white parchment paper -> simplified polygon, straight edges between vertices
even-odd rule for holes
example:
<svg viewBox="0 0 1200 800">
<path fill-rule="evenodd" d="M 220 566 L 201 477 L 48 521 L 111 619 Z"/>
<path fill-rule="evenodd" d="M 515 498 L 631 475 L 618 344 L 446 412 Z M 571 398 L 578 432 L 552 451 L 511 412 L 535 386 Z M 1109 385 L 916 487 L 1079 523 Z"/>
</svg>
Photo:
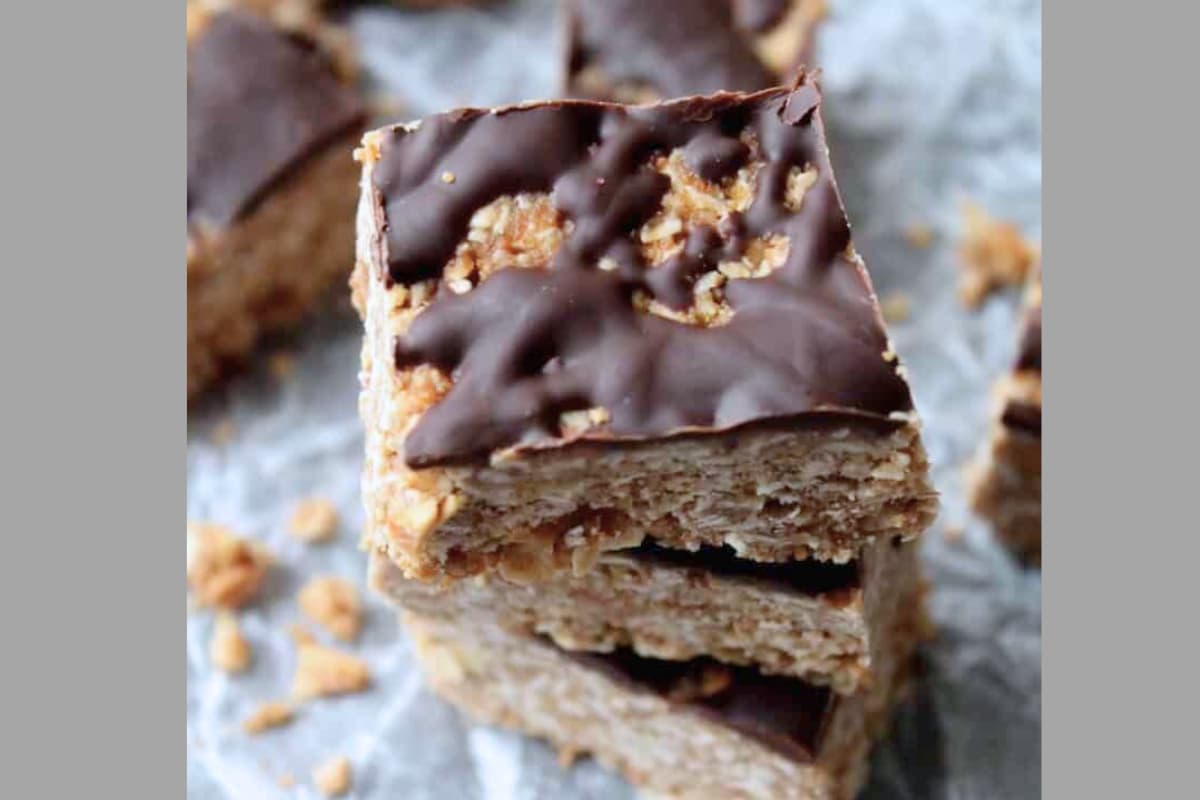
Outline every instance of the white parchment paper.
<svg viewBox="0 0 1200 800">
<path fill-rule="evenodd" d="M 1016 221 L 1033 240 L 1040 239 L 1041 30 L 1037 0 L 835 0 L 819 42 L 831 149 L 856 236 L 881 295 L 901 290 L 911 298 L 912 318 L 890 326 L 913 383 L 944 511 L 921 545 L 934 590 L 931 605 L 939 636 L 922 650 L 923 673 L 913 699 L 900 711 L 889 740 L 876 750 L 868 798 L 1023 798 L 1040 796 L 1040 572 L 1019 569 L 966 511 L 961 471 L 985 435 L 989 383 L 1009 366 L 1015 346 L 1016 292 L 994 297 L 979 311 L 967 312 L 956 302 L 954 252 L 964 198 L 976 200 L 995 215 Z M 291 725 L 251 739 L 238 724 L 259 702 L 287 695 L 295 655 L 284 628 L 299 617 L 294 594 L 313 575 L 336 573 L 364 583 L 365 558 L 356 546 L 362 520 L 358 494 L 362 441 L 356 411 L 359 325 L 344 303 L 281 345 L 297 355 L 296 372 L 284 382 L 272 377 L 261 355 L 249 373 L 191 413 L 188 440 L 188 517 L 224 523 L 269 545 L 280 562 L 259 602 L 241 616 L 256 656 L 250 672 L 230 678 L 210 669 L 206 660 L 212 615 L 192 612 L 187 619 L 188 796 L 199 799 L 317 797 L 309 772 L 329 755 L 344 754 L 354 763 L 354 798 L 475 798 L 490 800 L 633 797 L 621 780 L 588 761 L 563 772 L 547 747 L 512 734 L 473 725 L 424 690 L 391 610 L 370 595 L 365 630 L 353 650 L 371 662 L 375 685 L 366 693 L 304 705 Z M 552 0 L 518 0 L 490 10 L 416 14 L 380 7 L 357 10 L 350 20 L 373 83 L 400 98 L 408 118 L 463 104 L 493 104 L 549 96 L 554 88 L 558 32 Z M 336 501 L 342 518 L 341 535 L 331 544 L 306 547 L 285 534 L 286 520 L 295 501 L 314 494 Z M 912 223 L 928 223 L 937 234 L 933 246 L 920 251 L 906 244 L 902 232 Z M 214 441 L 214 431 L 231 420 L 234 434 L 225 444 Z M 961 540 L 948 541 L 943 530 L 966 526 Z M 282 776 L 295 777 L 291 789 L 279 785 Z"/>
</svg>

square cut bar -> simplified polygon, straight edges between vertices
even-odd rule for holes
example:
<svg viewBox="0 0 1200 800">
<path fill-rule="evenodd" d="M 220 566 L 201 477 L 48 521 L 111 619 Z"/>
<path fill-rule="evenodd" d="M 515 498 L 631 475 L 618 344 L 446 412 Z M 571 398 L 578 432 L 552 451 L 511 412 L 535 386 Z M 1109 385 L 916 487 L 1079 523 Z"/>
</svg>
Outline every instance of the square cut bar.
<svg viewBox="0 0 1200 800">
<path fill-rule="evenodd" d="M 827 12 L 824 0 L 567 0 L 563 6 L 566 44 L 564 82 L 566 96 L 639 103 L 722 91 L 756 91 L 783 84 L 801 64 L 810 63 L 816 28 Z"/>
<path fill-rule="evenodd" d="M 750 94 L 725 93 L 639 108 L 584 101 L 545 102 L 497 110 L 462 110 L 369 133 L 357 155 L 364 165 L 353 295 L 365 323 L 360 409 L 368 439 L 364 477 L 368 538 L 413 578 L 461 577 L 508 563 L 528 577 L 570 567 L 576 550 L 627 549 L 650 537 L 666 548 L 730 545 L 741 558 L 773 562 L 808 557 L 845 562 L 875 538 L 914 537 L 926 527 L 937 508 L 909 389 L 890 345 L 865 267 L 853 247 L 822 132 L 819 88 L 803 76 L 793 87 Z"/>
<path fill-rule="evenodd" d="M 997 383 L 994 390 L 996 409 L 989 442 L 973 477 L 972 502 L 975 509 L 991 521 L 1001 539 L 1017 554 L 1032 561 L 1040 560 L 1041 538 L 1041 427 L 1042 407 L 1041 325 L 1042 317 L 1041 277 L 1039 267 L 1026 291 L 1025 308 L 1017 357 L 1011 372 Z"/>
<path fill-rule="evenodd" d="M 704 658 L 683 662 L 641 658 L 624 649 L 610 654 L 570 653 L 539 637 L 524 636 L 478 621 L 439 622 L 407 613 L 404 618 L 419 662 L 434 691 L 480 721 L 508 727 L 551 742 L 564 760 L 589 754 L 648 792 L 679 798 L 766 800 L 850 800 L 865 780 L 870 745 L 885 731 L 891 710 L 906 683 L 919 628 L 914 624 L 897 627 L 889 638 L 880 677 L 869 690 L 849 698 L 792 678 L 765 675 L 750 667 L 734 667 Z"/>
<path fill-rule="evenodd" d="M 265 18 L 243 11 L 209 11 L 199 3 L 188 8 L 188 188 L 187 192 L 188 392 L 189 399 L 244 357 L 262 332 L 297 321 L 339 277 L 347 277 L 352 267 L 357 168 L 350 156 L 364 126 L 365 112 L 352 86 L 337 72 L 335 60 L 303 34 L 281 30 Z"/>
<path fill-rule="evenodd" d="M 727 549 L 703 548 L 696 553 L 644 545 L 638 549 L 605 553 L 582 576 L 566 573 L 536 586 L 512 582 L 496 574 L 442 584 L 405 579 L 399 569 L 379 552 L 372 556 L 371 585 L 395 603 L 423 617 L 444 621 L 489 619 L 518 633 L 547 635 L 562 649 L 608 653 L 627 646 L 641 656 L 682 661 L 706 655 L 734 665 L 755 665 L 765 673 L 792 676 L 848 694 L 864 689 L 873 680 L 885 633 L 922 601 L 915 545 L 883 541 L 868 546 L 857 561 L 842 565 L 810 560 L 773 564 L 735 559 Z"/>
</svg>

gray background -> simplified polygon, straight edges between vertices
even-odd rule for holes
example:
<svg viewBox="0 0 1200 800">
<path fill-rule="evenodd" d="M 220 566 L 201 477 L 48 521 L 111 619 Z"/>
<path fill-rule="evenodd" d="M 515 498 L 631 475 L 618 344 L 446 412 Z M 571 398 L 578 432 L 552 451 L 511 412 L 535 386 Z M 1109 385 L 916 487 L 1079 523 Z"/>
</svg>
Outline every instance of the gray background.
<svg viewBox="0 0 1200 800">
<path fill-rule="evenodd" d="M 980 443 L 987 411 L 987 387 L 1012 358 L 1015 294 L 997 297 L 978 312 L 964 312 L 954 299 L 954 250 L 963 199 L 972 198 L 1040 240 L 1041 33 L 1039 4 L 1015 2 L 859 2 L 835 3 L 817 52 L 824 71 L 831 147 L 857 240 L 882 294 L 901 289 L 915 301 L 912 320 L 892 326 L 898 348 L 909 367 L 945 511 L 922 545 L 936 589 L 931 606 L 940 636 L 922 652 L 925 671 L 913 701 L 901 712 L 891 740 L 877 754 L 871 794 L 878 797 L 1031 797 L 1040 792 L 1040 574 L 1017 569 L 964 510 L 960 471 Z M 257 702 L 286 692 L 292 653 L 280 631 L 296 615 L 293 593 L 312 574 L 334 572 L 362 581 L 363 557 L 354 547 L 361 518 L 356 494 L 361 443 L 355 412 L 358 325 L 336 302 L 317 324 L 281 346 L 298 352 L 297 376 L 279 385 L 261 363 L 190 417 L 188 435 L 188 517 L 224 522 L 271 545 L 283 564 L 266 595 L 243 619 L 257 654 L 251 674 L 233 679 L 211 674 L 206 665 L 207 614 L 188 617 L 188 789 L 191 797 L 306 796 L 307 786 L 284 793 L 274 782 L 285 771 L 304 781 L 313 764 L 336 752 L 354 760 L 358 797 L 621 797 L 622 785 L 591 764 L 560 773 L 546 747 L 500 732 L 471 726 L 422 690 L 389 612 L 376 602 L 357 650 L 372 662 L 377 685 L 367 694 L 307 706 L 293 726 L 247 742 L 236 724 Z M 549 2 L 530 0 L 487 14 L 397 15 L 384 8 L 359 12 L 352 21 L 374 76 L 402 97 L 408 117 L 458 103 L 494 103 L 547 95 L 553 83 L 555 32 Z M 287 538 L 283 525 L 294 501 L 312 493 L 335 499 L 345 521 L 335 546 L 308 549 Z M 906 246 L 901 232 L 914 221 L 930 224 L 939 236 L 924 252 Z M 213 427 L 231 418 L 237 434 L 225 447 L 210 442 Z M 944 541 L 945 526 L 967 526 L 962 542 Z"/>
</svg>

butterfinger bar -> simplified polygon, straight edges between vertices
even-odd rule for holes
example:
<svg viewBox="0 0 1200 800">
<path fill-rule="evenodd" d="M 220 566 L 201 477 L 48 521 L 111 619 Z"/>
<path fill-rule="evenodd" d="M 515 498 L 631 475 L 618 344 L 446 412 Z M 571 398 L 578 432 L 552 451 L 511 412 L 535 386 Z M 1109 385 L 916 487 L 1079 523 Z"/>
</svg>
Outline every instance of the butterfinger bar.
<svg viewBox="0 0 1200 800">
<path fill-rule="evenodd" d="M 879 680 L 866 692 L 848 698 L 791 678 L 767 676 L 750 667 L 733 667 L 706 658 L 683 662 L 641 658 L 625 650 L 607 654 L 569 653 L 540 638 L 522 636 L 487 624 L 438 622 L 408 614 L 404 617 L 419 662 L 433 690 L 473 717 L 548 740 L 566 757 L 590 754 L 643 789 L 679 798 L 730 798 L 786 800 L 849 800 L 865 779 L 870 744 L 884 732 L 891 708 L 904 684 L 917 635 L 913 625 L 898 626 L 890 638 Z"/>
<path fill-rule="evenodd" d="M 927 526 L 936 506 L 909 388 L 891 348 L 865 267 L 854 249 L 824 144 L 818 86 L 806 78 L 790 89 L 695 98 L 645 108 L 566 100 L 495 110 L 462 110 L 368 134 L 358 155 L 364 165 L 354 297 L 366 324 L 360 407 L 367 438 L 364 490 L 368 539 L 414 578 L 457 577 L 485 571 L 504 561 L 567 569 L 576 549 L 628 549 L 649 536 L 666 548 L 732 547 L 740 558 L 775 562 L 807 557 L 844 562 L 876 538 L 913 538 Z"/>
<path fill-rule="evenodd" d="M 565 89 L 567 96 L 641 103 L 727 90 L 756 91 L 785 83 L 800 65 L 810 62 L 816 26 L 826 13 L 825 0 L 568 0 L 564 5 L 566 40 Z"/>
<path fill-rule="evenodd" d="M 921 600 L 915 546 L 881 542 L 869 546 L 857 561 L 842 565 L 811 560 L 774 564 L 739 560 L 728 551 L 703 548 L 695 553 L 646 545 L 632 550 L 604 553 L 580 575 L 567 573 L 533 586 L 500 573 L 444 584 L 407 580 L 391 561 L 377 553 L 371 559 L 371 585 L 401 607 L 433 620 L 488 619 L 520 633 L 546 635 L 567 650 L 609 652 L 628 647 L 641 656 L 682 661 L 706 655 L 730 664 L 758 666 L 765 673 L 795 676 L 849 695 L 870 683 L 886 632 Z"/>
<path fill-rule="evenodd" d="M 190 398 L 245 356 L 261 333 L 298 320 L 339 276 L 349 276 L 353 255 L 353 212 L 356 169 L 350 155 L 361 133 L 366 113 L 335 58 L 302 32 L 284 30 L 263 17 L 241 10 L 211 11 L 208 4 L 194 3 L 188 7 L 188 189 L 187 193 L 188 393 Z"/>
</svg>

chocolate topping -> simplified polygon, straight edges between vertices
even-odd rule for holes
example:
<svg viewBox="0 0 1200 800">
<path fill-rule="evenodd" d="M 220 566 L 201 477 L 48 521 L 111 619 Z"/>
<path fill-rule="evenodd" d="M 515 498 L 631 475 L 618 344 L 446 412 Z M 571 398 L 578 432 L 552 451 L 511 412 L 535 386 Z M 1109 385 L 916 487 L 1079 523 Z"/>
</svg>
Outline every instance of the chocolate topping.
<svg viewBox="0 0 1200 800">
<path fill-rule="evenodd" d="M 730 0 L 576 0 L 569 4 L 569 68 L 573 73 L 594 62 L 616 84 L 632 83 L 654 87 L 663 97 L 680 97 L 726 90 L 753 91 L 773 86 L 780 81 L 756 57 L 748 34 L 766 29 L 783 14 L 781 0 L 749 0 L 736 3 L 736 21 Z"/>
<path fill-rule="evenodd" d="M 721 576 L 749 578 L 773 584 L 801 594 L 812 595 L 844 594 L 848 599 L 850 590 L 861 587 L 860 563 L 856 561 L 842 564 L 809 559 L 776 563 L 758 562 L 739 558 L 732 548 L 704 546 L 695 551 L 661 547 L 652 541 L 648 540 L 641 545 L 626 552 L 638 560 L 692 569 Z"/>
<path fill-rule="evenodd" d="M 605 654 L 561 651 L 579 663 L 603 672 L 617 680 L 667 697 L 681 706 L 700 713 L 757 740 L 789 758 L 806 763 L 815 760 L 820 751 L 823 735 L 836 704 L 836 696 L 827 688 L 816 686 L 795 678 L 765 675 L 753 668 L 727 665 L 705 657 L 683 662 L 641 657 L 628 648 Z M 703 688 L 706 672 L 728 676 L 727 680 L 717 681 L 710 691 L 680 693 L 680 688 L 690 684 Z"/>
<path fill-rule="evenodd" d="M 364 109 L 352 90 L 338 81 L 329 62 L 309 40 L 282 32 L 252 14 L 230 11 L 215 15 L 188 48 L 187 101 L 187 222 L 223 228 L 250 210 L 269 188 L 299 162 L 338 135 L 359 127 L 365 118 Z"/>
<path fill-rule="evenodd" d="M 501 269 L 464 295 L 441 290 L 395 344 L 397 367 L 430 363 L 453 375 L 454 385 L 442 401 L 426 411 L 406 439 L 405 458 L 411 467 L 482 459 L 497 448 L 559 445 L 561 413 L 599 407 L 608 411 L 608 423 L 576 437 L 604 441 L 724 430 L 763 420 L 795 420 L 821 411 L 877 421 L 912 408 L 908 386 L 882 354 L 889 347 L 868 277 L 847 255 L 850 233 L 828 160 L 814 83 L 749 95 L 721 94 L 651 107 L 629 108 L 597 103 L 564 101 L 492 112 L 463 111 L 430 119 L 413 132 L 396 126 L 384 139 L 372 177 L 383 201 L 389 279 L 404 284 L 437 276 L 466 234 L 471 213 L 503 195 L 545 191 L 574 228 L 546 269 Z M 754 198 L 744 214 L 733 213 L 717 226 L 692 229 L 684 251 L 656 269 L 644 263 L 635 242 L 638 228 L 656 212 L 669 180 L 649 167 L 650 158 L 677 148 L 715 177 L 732 174 L 748 158 L 760 164 Z M 789 244 L 785 262 L 766 278 L 729 280 L 724 297 L 733 314 L 726 324 L 710 327 L 683 324 L 634 309 L 633 296 L 639 291 L 673 307 L 687 305 L 692 280 L 718 262 L 742 256 L 752 238 L 785 236 Z M 796 212 L 786 208 L 784 194 L 791 171 L 814 167 L 818 177 Z M 439 179 L 443 171 L 457 176 L 452 184 Z M 613 269 L 597 268 L 606 257 Z"/>
</svg>

